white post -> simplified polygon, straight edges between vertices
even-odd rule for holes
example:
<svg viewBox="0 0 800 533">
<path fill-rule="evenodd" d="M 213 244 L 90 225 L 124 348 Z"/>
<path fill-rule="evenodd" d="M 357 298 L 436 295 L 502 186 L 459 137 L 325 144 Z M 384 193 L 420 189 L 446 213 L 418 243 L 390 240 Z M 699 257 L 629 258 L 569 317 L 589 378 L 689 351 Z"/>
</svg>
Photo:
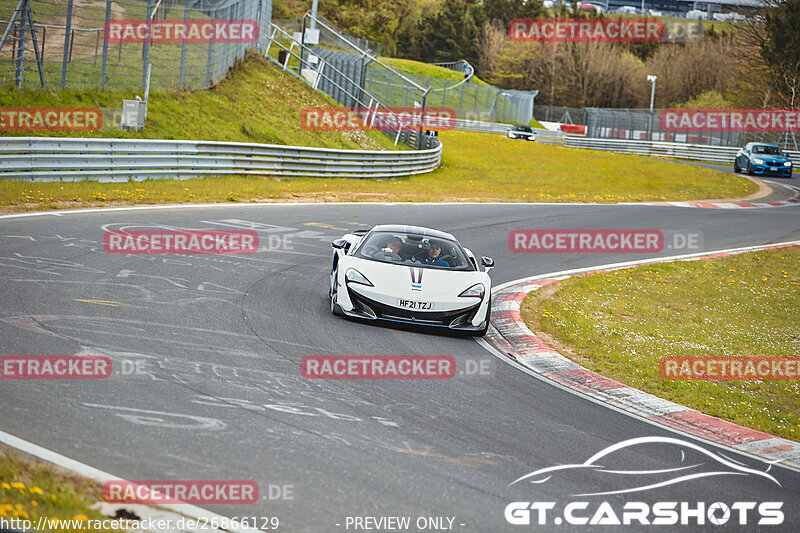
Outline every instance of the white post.
<svg viewBox="0 0 800 533">
<path fill-rule="evenodd" d="M 648 122 L 648 138 L 651 142 L 653 140 L 652 129 L 654 102 L 655 85 L 656 85 L 657 76 L 653 75 L 648 75 L 646 79 L 652 83 L 650 105 L 650 114 Z"/>
<path fill-rule="evenodd" d="M 651 94 L 650 105 L 650 111 L 651 115 L 653 113 L 654 101 L 655 86 L 656 84 L 657 76 L 653 75 L 648 75 L 647 78 L 648 81 L 652 82 Z"/>
<path fill-rule="evenodd" d="M 316 20 L 318 8 L 318 0 L 313 0 L 312 3 L 311 15 L 312 15 L 310 26 L 311 29 L 314 29 L 316 26 Z"/>
</svg>

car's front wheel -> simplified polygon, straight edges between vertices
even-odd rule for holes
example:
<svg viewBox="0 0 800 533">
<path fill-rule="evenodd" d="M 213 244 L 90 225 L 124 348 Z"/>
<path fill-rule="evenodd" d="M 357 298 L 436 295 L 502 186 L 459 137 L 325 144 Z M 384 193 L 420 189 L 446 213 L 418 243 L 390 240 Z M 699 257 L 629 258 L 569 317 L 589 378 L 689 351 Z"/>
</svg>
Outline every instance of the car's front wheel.
<svg viewBox="0 0 800 533">
<path fill-rule="evenodd" d="M 735 173 L 739 173 L 741 170 L 741 169 L 738 164 L 738 160 L 739 159 L 735 160 L 733 167 Z"/>
<path fill-rule="evenodd" d="M 751 162 L 749 161 L 748 160 L 746 172 L 748 176 L 753 174 L 752 169 Z"/>
</svg>

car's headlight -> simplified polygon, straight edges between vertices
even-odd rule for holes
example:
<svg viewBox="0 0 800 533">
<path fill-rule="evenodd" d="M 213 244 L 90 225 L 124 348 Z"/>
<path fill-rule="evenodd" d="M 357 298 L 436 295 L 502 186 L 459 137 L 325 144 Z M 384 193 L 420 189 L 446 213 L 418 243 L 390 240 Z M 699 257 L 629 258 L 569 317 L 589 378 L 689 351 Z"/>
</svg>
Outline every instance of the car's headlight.
<svg viewBox="0 0 800 533">
<path fill-rule="evenodd" d="M 485 292 L 485 288 L 483 284 L 479 283 L 467 289 L 460 294 L 459 293 L 459 297 L 472 297 L 483 298 Z"/>
<path fill-rule="evenodd" d="M 361 284 L 372 287 L 373 285 L 365 276 L 353 268 L 349 268 L 346 272 L 345 276 L 346 282 L 350 282 L 354 283 Z"/>
<path fill-rule="evenodd" d="M 754 163 L 759 164 L 764 164 L 764 160 L 763 159 L 755 158 L 753 160 Z"/>
<path fill-rule="evenodd" d="M 792 166 L 792 162 L 790 161 L 786 161 L 785 163 L 784 161 L 784 166 Z"/>
</svg>

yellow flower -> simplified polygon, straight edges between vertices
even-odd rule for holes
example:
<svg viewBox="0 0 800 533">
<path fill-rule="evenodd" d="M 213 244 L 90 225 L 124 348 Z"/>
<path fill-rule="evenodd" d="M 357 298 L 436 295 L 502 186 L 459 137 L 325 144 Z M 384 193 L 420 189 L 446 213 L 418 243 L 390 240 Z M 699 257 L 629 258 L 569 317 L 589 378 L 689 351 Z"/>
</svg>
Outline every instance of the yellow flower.
<svg viewBox="0 0 800 533">
<path fill-rule="evenodd" d="M 4 482 L 0 484 L 0 488 L 6 489 L 6 490 L 11 488 L 9 484 L 5 482 Z"/>
<path fill-rule="evenodd" d="M 17 518 L 28 519 L 29 517 L 28 513 L 26 511 L 22 510 L 15 510 L 12 517 Z"/>
<path fill-rule="evenodd" d="M 23 483 L 19 482 L 12 482 L 10 486 L 19 490 L 24 490 L 25 486 Z"/>
<path fill-rule="evenodd" d="M 73 516 L 73 520 L 85 521 L 89 519 L 84 515 L 82 514 L 80 514 Z"/>
<path fill-rule="evenodd" d="M 42 495 L 43 494 L 43 490 L 37 486 L 34 486 L 29 489 L 31 493 L 36 494 Z"/>
</svg>

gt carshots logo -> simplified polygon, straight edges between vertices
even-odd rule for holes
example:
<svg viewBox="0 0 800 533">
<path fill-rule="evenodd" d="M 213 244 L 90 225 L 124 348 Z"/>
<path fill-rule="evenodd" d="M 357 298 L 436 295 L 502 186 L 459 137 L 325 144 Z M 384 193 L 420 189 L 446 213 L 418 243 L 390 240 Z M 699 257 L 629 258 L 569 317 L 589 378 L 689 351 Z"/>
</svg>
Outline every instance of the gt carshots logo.
<svg viewBox="0 0 800 533">
<path fill-rule="evenodd" d="M 783 502 L 734 502 L 729 505 L 723 502 L 715 502 L 708 504 L 701 502 L 658 502 L 652 505 L 644 502 L 628 502 L 624 504 L 621 512 L 616 510 L 607 500 L 595 505 L 585 501 L 578 501 L 565 504 L 561 516 L 547 513 L 556 507 L 556 502 L 514 502 L 506 506 L 505 515 L 507 522 L 514 525 L 540 525 L 565 523 L 575 525 L 703 525 L 707 523 L 715 525 L 724 525 L 733 520 L 740 525 L 781 525 L 785 518 L 782 511 Z"/>
<path fill-rule="evenodd" d="M 734 475 L 765 479 L 780 486 L 779 482 L 768 473 L 774 463 L 770 463 L 766 471 L 750 468 L 721 454 L 711 452 L 693 443 L 666 437 L 643 437 L 629 440 L 607 447 L 580 464 L 568 464 L 539 469 L 515 480 L 509 486 L 522 482 L 542 484 L 557 476 L 562 477 L 577 473 L 581 475 L 596 475 L 599 483 L 590 486 L 601 486 L 610 490 L 572 495 L 579 500 L 562 503 L 552 501 L 514 501 L 505 506 L 504 515 L 507 522 L 513 525 L 635 525 L 722 525 L 729 524 L 766 526 L 784 524 L 783 501 L 686 501 L 628 501 L 623 504 L 618 501 L 586 501 L 586 497 L 607 496 L 646 491 L 703 478 Z M 659 457 L 679 457 L 679 463 L 673 468 L 644 469 L 631 463 L 630 456 L 624 453 L 635 447 L 638 453 L 646 445 L 658 446 Z"/>
</svg>

